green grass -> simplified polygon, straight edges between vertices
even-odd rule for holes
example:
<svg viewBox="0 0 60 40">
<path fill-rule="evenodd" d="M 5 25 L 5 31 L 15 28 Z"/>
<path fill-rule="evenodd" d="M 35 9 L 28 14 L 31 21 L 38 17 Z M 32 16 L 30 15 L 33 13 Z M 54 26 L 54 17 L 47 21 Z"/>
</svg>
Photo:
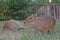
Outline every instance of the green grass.
<svg viewBox="0 0 60 40">
<path fill-rule="evenodd" d="M 58 31 L 55 35 L 54 33 L 48 34 L 46 33 L 44 34 L 36 32 L 36 31 L 37 30 L 32 27 L 28 27 L 24 25 L 22 21 L 20 21 L 23 25 L 25 28 L 24 30 L 16 30 L 10 31 L 6 30 L 2 31 L 3 26 L 5 22 L 6 21 L 0 21 L 0 40 L 60 40 L 60 21 L 58 19 L 56 22 L 57 27 L 57 31 Z"/>
</svg>

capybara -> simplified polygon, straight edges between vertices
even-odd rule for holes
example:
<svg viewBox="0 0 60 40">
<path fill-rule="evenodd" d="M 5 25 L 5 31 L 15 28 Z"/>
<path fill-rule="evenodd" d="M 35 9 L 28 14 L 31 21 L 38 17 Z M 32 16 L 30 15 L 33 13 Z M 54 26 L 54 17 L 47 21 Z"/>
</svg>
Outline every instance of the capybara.
<svg viewBox="0 0 60 40">
<path fill-rule="evenodd" d="M 24 29 L 24 28 L 20 22 L 12 19 L 8 21 L 4 24 L 3 30 L 4 29 L 8 29 L 13 30 L 15 28 L 20 29 Z"/>
<path fill-rule="evenodd" d="M 34 15 L 33 15 L 29 17 L 24 21 L 25 24 L 29 26 L 30 25 L 36 26 L 34 27 L 41 32 L 45 32 L 43 33 L 50 31 L 48 30 L 52 30 L 55 34 L 56 30 L 56 22 L 54 17 L 48 15 L 40 16 L 39 17 Z"/>
</svg>

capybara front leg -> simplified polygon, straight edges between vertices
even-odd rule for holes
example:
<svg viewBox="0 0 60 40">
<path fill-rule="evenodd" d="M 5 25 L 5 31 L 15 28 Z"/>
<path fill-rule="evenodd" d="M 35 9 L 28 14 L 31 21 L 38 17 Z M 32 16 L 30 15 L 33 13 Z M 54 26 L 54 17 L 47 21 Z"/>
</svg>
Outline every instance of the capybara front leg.
<svg viewBox="0 0 60 40">
<path fill-rule="evenodd" d="M 57 32 L 56 27 L 56 26 L 52 28 L 53 32 L 56 33 Z"/>
</svg>

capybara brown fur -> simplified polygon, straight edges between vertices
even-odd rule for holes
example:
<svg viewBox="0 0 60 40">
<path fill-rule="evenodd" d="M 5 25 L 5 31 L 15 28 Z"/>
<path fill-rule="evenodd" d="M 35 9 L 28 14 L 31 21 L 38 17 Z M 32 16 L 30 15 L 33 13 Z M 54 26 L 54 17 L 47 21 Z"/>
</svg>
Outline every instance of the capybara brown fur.
<svg viewBox="0 0 60 40">
<path fill-rule="evenodd" d="M 12 19 L 6 22 L 5 23 L 3 29 L 7 29 L 12 30 L 16 28 L 19 29 L 24 29 L 24 28 L 20 22 Z"/>
<path fill-rule="evenodd" d="M 56 22 L 54 17 L 46 15 L 42 16 L 38 16 L 40 17 L 33 15 L 29 17 L 24 21 L 26 22 L 24 22 L 27 26 L 32 25 L 38 30 L 41 32 L 45 32 L 43 33 L 50 31 L 48 30 L 53 30 L 51 31 L 56 32 Z"/>
</svg>

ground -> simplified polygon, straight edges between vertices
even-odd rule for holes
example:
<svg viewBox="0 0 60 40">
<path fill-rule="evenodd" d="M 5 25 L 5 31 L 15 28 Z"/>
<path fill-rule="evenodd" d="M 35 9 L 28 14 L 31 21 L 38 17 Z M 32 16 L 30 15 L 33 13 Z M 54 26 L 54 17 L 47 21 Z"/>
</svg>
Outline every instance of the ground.
<svg viewBox="0 0 60 40">
<path fill-rule="evenodd" d="M 20 21 L 23 25 L 25 28 L 24 30 L 12 30 L 14 31 L 3 30 L 3 26 L 5 22 L 6 21 L 0 21 L 0 40 L 60 40 L 60 21 L 58 20 L 56 20 L 57 29 L 58 33 L 57 31 L 54 35 L 54 33 L 49 34 L 45 33 L 46 34 L 38 33 L 35 28 L 26 26 L 23 24 L 23 21 Z"/>
</svg>

